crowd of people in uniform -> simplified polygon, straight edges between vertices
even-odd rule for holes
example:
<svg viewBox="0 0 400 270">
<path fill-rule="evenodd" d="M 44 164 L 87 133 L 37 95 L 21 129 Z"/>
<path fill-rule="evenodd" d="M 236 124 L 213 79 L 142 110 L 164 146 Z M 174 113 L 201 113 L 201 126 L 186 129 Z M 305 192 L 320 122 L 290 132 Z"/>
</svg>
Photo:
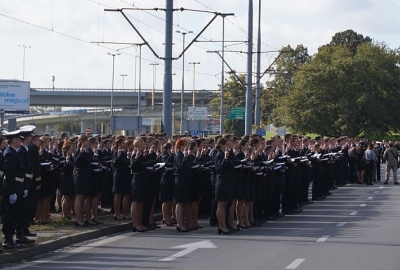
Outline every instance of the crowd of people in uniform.
<svg viewBox="0 0 400 270">
<path fill-rule="evenodd" d="M 197 218 L 209 216 L 210 226 L 216 226 L 218 234 L 230 234 L 264 224 L 266 221 L 301 212 L 303 206 L 325 198 L 330 195 L 332 190 L 349 183 L 370 185 L 381 180 L 380 163 L 387 163 L 384 185 L 389 182 L 389 172 L 393 172 L 394 184 L 398 184 L 396 175 L 398 155 L 398 150 L 392 142 L 366 142 L 345 137 L 331 138 L 298 136 L 289 134 L 265 139 L 257 135 L 247 135 L 240 138 L 230 134 L 216 136 L 212 138 L 199 138 L 195 136 L 175 135 L 170 138 L 165 134 L 143 134 L 136 137 L 84 135 L 69 137 L 64 133 L 58 138 L 34 135 L 35 126 L 23 126 L 18 130 L 4 134 L 0 138 L 0 184 L 0 197 L 4 239 L 3 248 L 15 248 L 35 242 L 27 237 L 37 236 L 28 229 L 31 224 L 46 224 L 51 222 L 50 213 L 56 203 L 64 219 L 74 220 L 75 226 L 82 227 L 103 224 L 98 214 L 99 205 L 112 208 L 115 220 L 132 219 L 132 232 L 144 232 L 160 228 L 154 219 L 156 208 L 161 203 L 162 226 L 174 226 L 178 232 L 188 232 L 203 228 Z"/>
</svg>

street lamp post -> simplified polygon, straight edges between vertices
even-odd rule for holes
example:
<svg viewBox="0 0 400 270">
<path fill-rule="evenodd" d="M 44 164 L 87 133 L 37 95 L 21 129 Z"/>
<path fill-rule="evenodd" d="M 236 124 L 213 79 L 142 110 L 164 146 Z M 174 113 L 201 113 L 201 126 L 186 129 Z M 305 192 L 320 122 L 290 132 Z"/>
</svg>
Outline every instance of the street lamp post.
<svg viewBox="0 0 400 270">
<path fill-rule="evenodd" d="M 152 108 L 154 108 L 155 104 L 154 100 L 155 98 L 155 92 L 156 76 L 156 66 L 160 65 L 157 63 L 151 63 L 149 64 L 153 66 L 153 78 L 152 95 Z"/>
<path fill-rule="evenodd" d="M 18 45 L 19 47 L 23 47 L 23 76 L 22 80 L 24 81 L 25 71 L 25 54 L 26 48 L 31 48 L 30 46 L 24 45 Z"/>
<path fill-rule="evenodd" d="M 124 89 L 124 80 L 126 76 L 129 76 L 126 74 L 122 74 L 120 75 L 122 78 L 122 89 Z"/>
<path fill-rule="evenodd" d="M 110 123 L 110 134 L 113 135 L 114 131 L 114 121 L 113 116 L 114 118 L 113 111 L 113 104 L 114 86 L 114 80 L 115 62 L 115 56 L 120 55 L 120 53 L 115 54 L 109 53 L 107 53 L 113 57 L 112 68 L 112 83 L 111 100 Z"/>
<path fill-rule="evenodd" d="M 184 82 L 185 76 L 184 78 L 185 70 L 185 55 L 183 52 L 182 59 L 182 80 L 181 99 L 181 104 L 180 115 L 181 119 L 180 126 L 180 134 L 183 134 L 183 126 L 184 114 L 183 110 L 184 106 Z M 186 34 L 193 33 L 192 31 L 186 32 L 176 31 L 177 33 L 181 33 L 183 37 L 183 43 L 182 50 L 184 53 L 185 47 L 185 38 Z"/>
<path fill-rule="evenodd" d="M 52 76 L 52 88 L 54 92 L 55 89 L 55 76 Z"/>
<path fill-rule="evenodd" d="M 196 75 L 195 70 L 196 65 L 200 64 L 200 62 L 191 62 L 188 64 L 192 64 L 193 66 L 193 91 L 192 102 L 192 106 L 195 107 L 195 73 Z"/>
</svg>

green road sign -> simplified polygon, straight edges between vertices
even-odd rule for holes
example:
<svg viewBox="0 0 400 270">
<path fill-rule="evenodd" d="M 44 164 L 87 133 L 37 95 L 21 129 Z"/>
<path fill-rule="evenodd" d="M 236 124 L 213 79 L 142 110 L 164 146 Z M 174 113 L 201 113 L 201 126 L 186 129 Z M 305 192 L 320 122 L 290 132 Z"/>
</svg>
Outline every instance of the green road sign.
<svg viewBox="0 0 400 270">
<path fill-rule="evenodd" d="M 228 119 L 240 119 L 244 120 L 245 118 L 245 107 L 232 107 L 230 110 L 230 115 Z"/>
</svg>

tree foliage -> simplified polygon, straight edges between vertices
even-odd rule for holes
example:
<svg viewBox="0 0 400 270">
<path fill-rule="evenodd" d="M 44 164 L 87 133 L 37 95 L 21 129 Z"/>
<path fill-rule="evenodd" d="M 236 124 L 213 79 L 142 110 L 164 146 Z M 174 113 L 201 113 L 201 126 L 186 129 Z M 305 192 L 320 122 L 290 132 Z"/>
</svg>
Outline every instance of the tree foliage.
<svg viewBox="0 0 400 270">
<path fill-rule="evenodd" d="M 304 133 L 310 132 L 333 136 L 347 135 L 352 136 L 367 136 L 376 135 L 380 136 L 400 129 L 400 122 L 398 118 L 400 111 L 396 105 L 400 100 L 400 81 L 399 56 L 397 52 L 390 49 L 384 44 L 375 44 L 368 42 L 359 44 L 354 55 L 345 43 L 334 46 L 323 46 L 316 55 L 299 70 L 294 77 L 294 83 L 287 95 L 278 106 L 277 110 L 283 123 L 297 132 Z"/>
<path fill-rule="evenodd" d="M 279 127 L 282 123 L 276 110 L 277 106 L 288 93 L 294 83 L 294 76 L 301 65 L 307 62 L 310 58 L 307 48 L 300 44 L 294 49 L 289 45 L 281 49 L 281 53 L 276 60 L 274 76 L 272 80 L 268 81 L 266 85 L 267 86 L 266 91 L 262 92 L 261 101 L 261 105 L 263 113 L 262 118 L 266 124 L 270 120 Z"/>
<path fill-rule="evenodd" d="M 334 46 L 345 45 L 350 52 L 351 52 L 352 56 L 355 56 L 358 47 L 363 43 L 368 42 L 368 43 L 372 42 L 371 38 L 367 36 L 364 39 L 364 36 L 352 30 L 347 30 L 345 31 L 336 33 L 332 38 L 331 43 L 330 41 L 329 46 Z"/>
<path fill-rule="evenodd" d="M 396 105 L 400 103 L 400 59 L 399 50 L 393 50 L 383 43 L 372 42 L 370 37 L 361 35 L 351 29 L 335 34 L 329 44 L 321 46 L 315 55 L 310 56 L 306 47 L 299 45 L 294 49 L 289 45 L 282 48 L 282 52 L 276 60 L 271 80 L 266 82 L 266 89 L 262 91 L 261 100 L 262 122 L 271 122 L 278 126 L 285 126 L 298 133 L 316 133 L 328 136 L 382 136 L 391 132 L 400 132 L 400 107 Z M 245 107 L 245 86 L 235 77 L 231 75 L 225 86 L 225 106 L 224 110 L 228 116 L 230 107 Z M 243 135 L 244 129 L 243 121 L 237 122 L 230 120 L 225 120 L 225 131 L 239 135 Z M 211 101 L 211 106 L 219 111 L 220 101 L 219 97 Z M 241 80 L 245 82 L 245 76 L 241 74 Z"/>
</svg>

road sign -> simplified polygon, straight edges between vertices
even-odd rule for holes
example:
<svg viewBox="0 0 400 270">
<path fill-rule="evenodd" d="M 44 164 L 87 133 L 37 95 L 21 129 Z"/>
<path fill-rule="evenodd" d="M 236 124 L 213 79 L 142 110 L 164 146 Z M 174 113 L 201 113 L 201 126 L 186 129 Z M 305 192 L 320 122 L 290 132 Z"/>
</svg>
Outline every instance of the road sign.
<svg viewBox="0 0 400 270">
<path fill-rule="evenodd" d="M 245 118 L 245 107 L 232 107 L 230 110 L 230 115 L 228 119 L 240 119 L 244 120 Z"/>
<path fill-rule="evenodd" d="M 266 131 L 264 130 L 260 130 L 259 133 L 260 136 L 265 136 L 266 135 Z"/>
<path fill-rule="evenodd" d="M 207 118 L 207 107 L 197 107 L 189 106 L 188 109 L 188 119 L 195 120 L 206 120 Z"/>
<path fill-rule="evenodd" d="M 204 122 L 204 130 L 206 130 L 208 132 L 215 133 L 219 132 L 220 128 L 220 120 L 215 119 L 211 118 L 207 118 Z"/>
<path fill-rule="evenodd" d="M 92 128 L 88 127 L 86 130 L 86 133 L 91 133 L 92 132 Z"/>
</svg>

